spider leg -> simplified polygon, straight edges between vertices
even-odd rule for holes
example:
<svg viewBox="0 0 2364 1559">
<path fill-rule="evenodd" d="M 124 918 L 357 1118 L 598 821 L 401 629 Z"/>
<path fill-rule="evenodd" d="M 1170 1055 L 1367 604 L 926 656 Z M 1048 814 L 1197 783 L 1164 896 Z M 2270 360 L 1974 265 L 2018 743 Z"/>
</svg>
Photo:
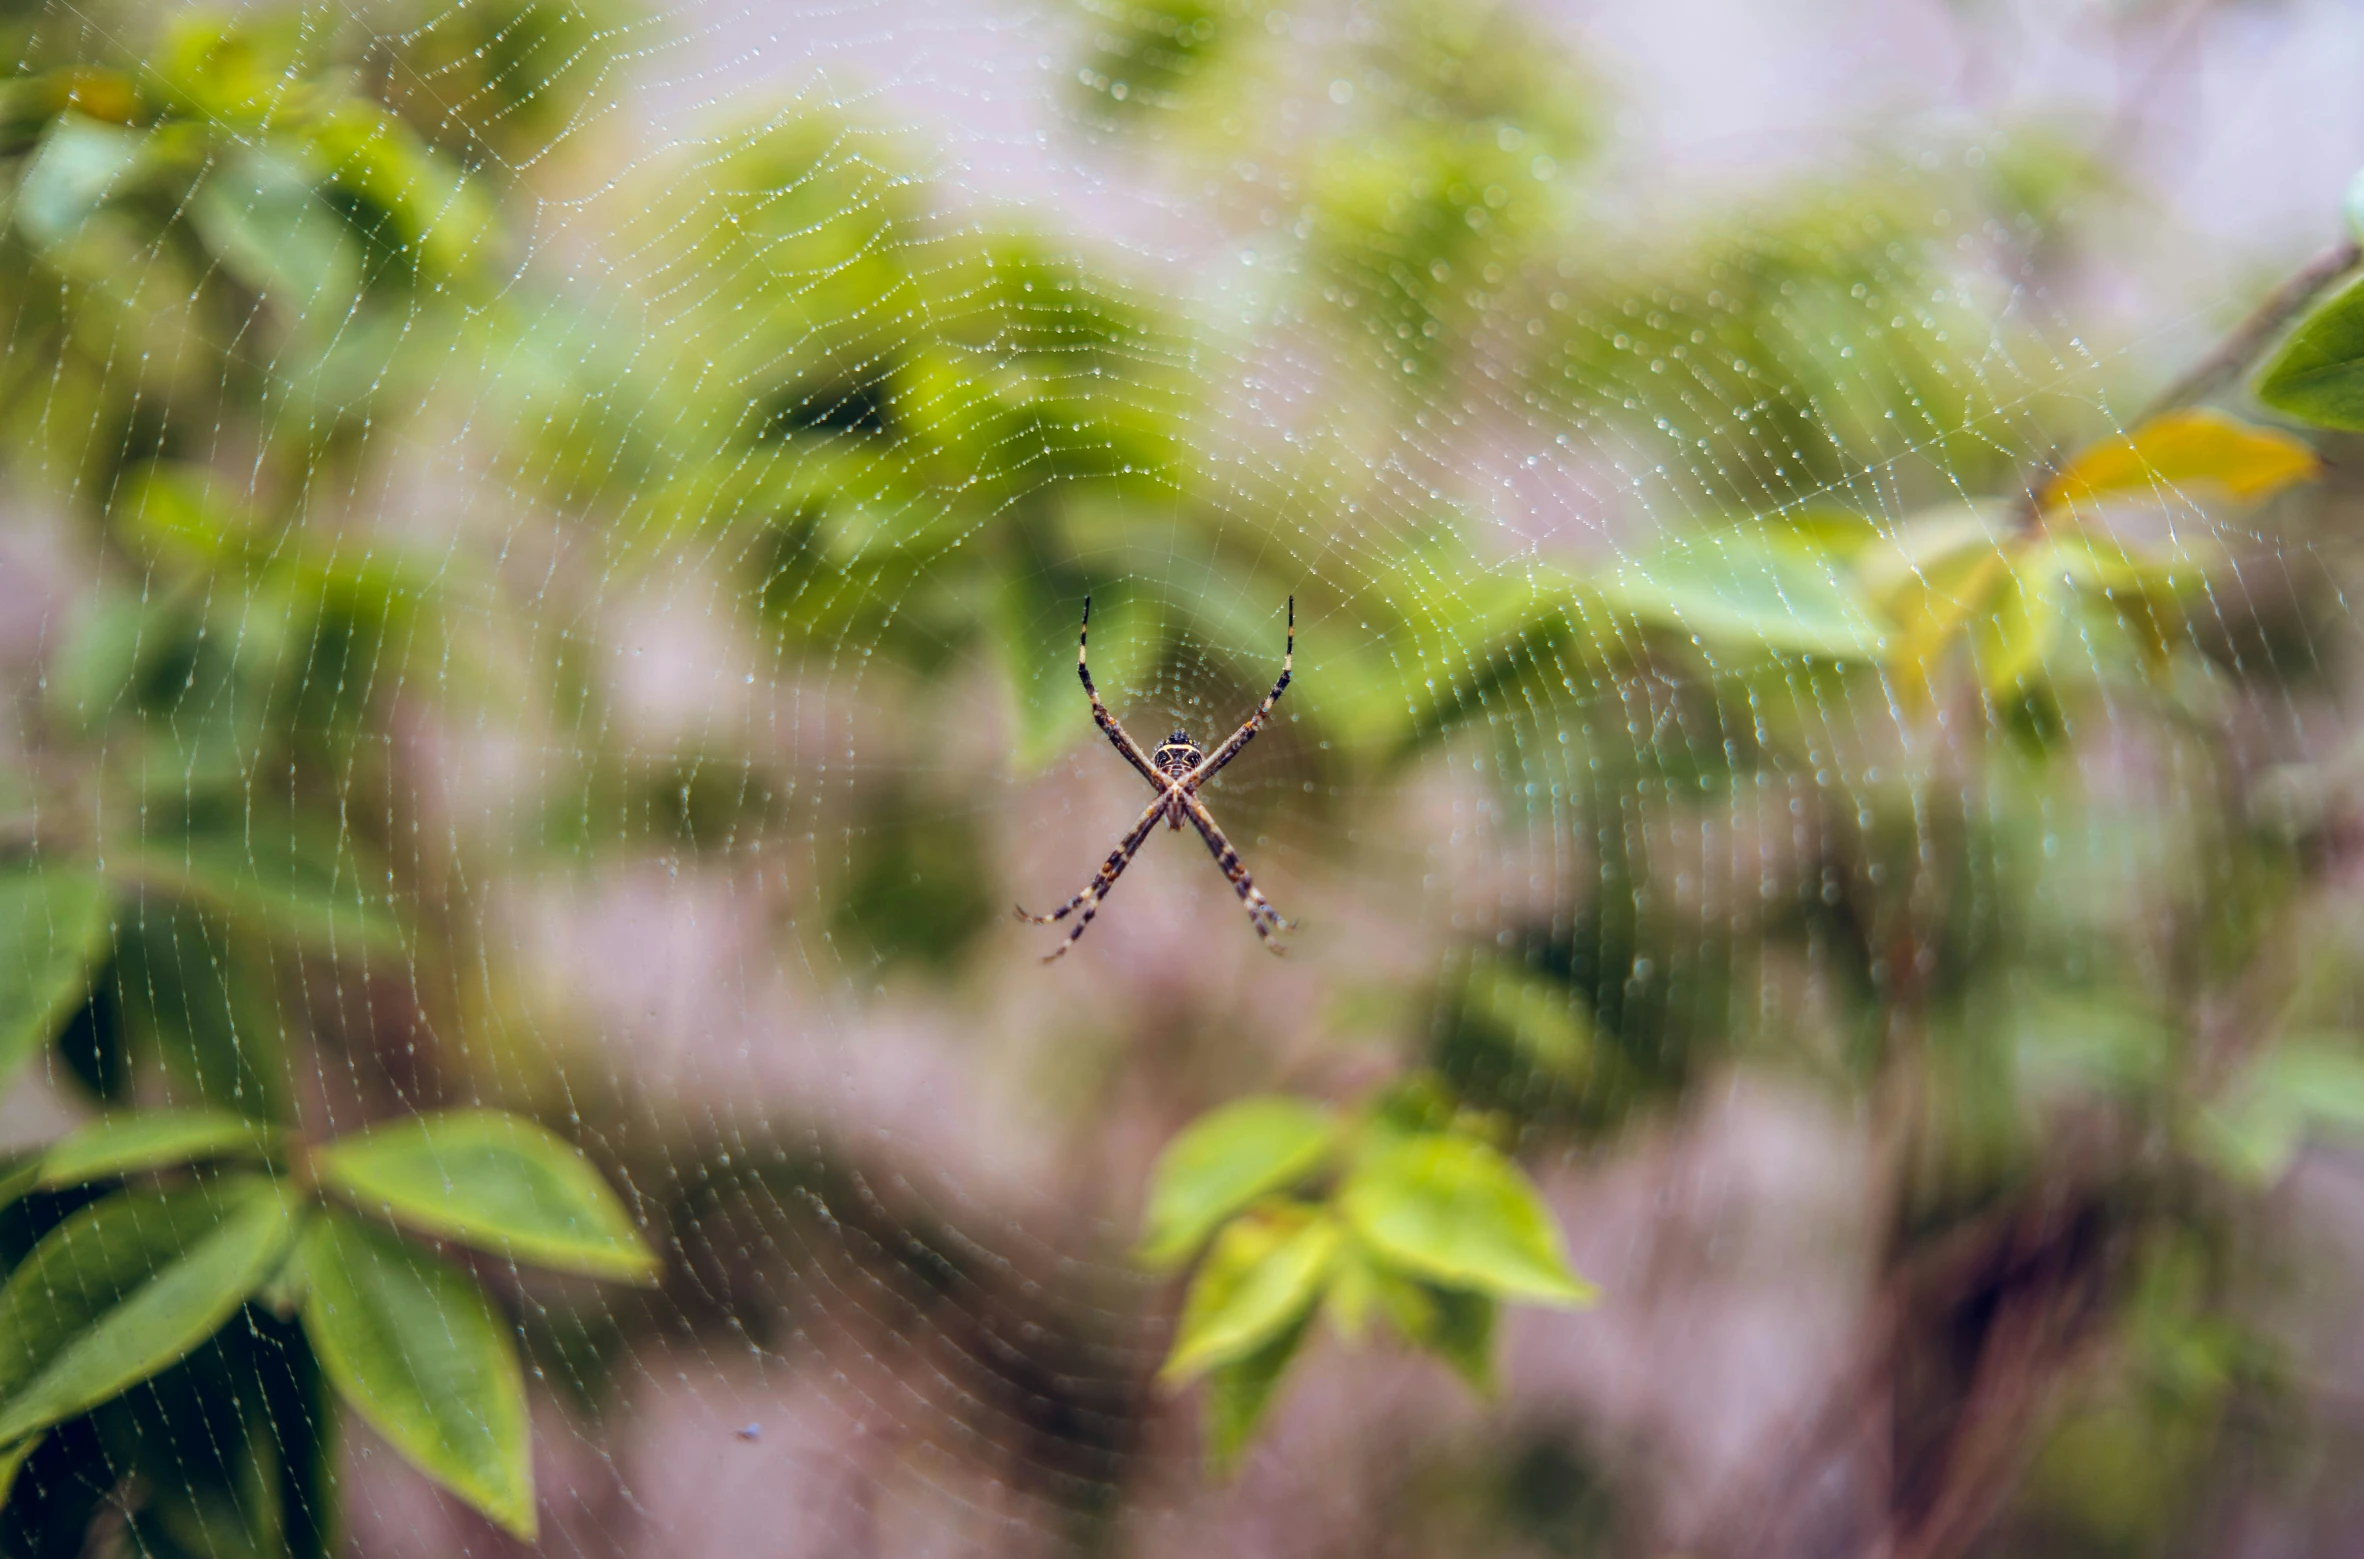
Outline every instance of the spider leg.
<svg viewBox="0 0 2364 1559">
<path fill-rule="evenodd" d="M 1225 836 L 1202 801 L 1193 795 L 1185 795 L 1184 800 L 1191 819 L 1214 858 L 1236 890 L 1254 927 L 1269 949 L 1277 953 L 1286 950 L 1272 941 L 1274 932 L 1285 929 L 1286 924 L 1254 884 L 1240 856 Z"/>
<path fill-rule="evenodd" d="M 1111 889 L 1159 821 L 1165 817 L 1173 792 L 1169 791 L 1150 805 L 1103 863 L 1090 884 L 1055 911 L 1037 916 L 1017 907 L 1017 917 L 1038 924 L 1050 924 L 1081 908 L 1081 914 L 1075 926 L 1058 947 L 1041 961 L 1048 963 L 1063 955 L 1081 937 L 1096 914 L 1099 903 Z"/>
<path fill-rule="evenodd" d="M 1186 790 L 1193 792 L 1216 773 L 1245 747 L 1276 706 L 1291 681 L 1293 667 L 1294 603 L 1292 594 L 1288 604 L 1288 626 L 1283 668 L 1274 686 L 1259 707 L 1231 737 L 1199 763 L 1181 782 Z"/>
<path fill-rule="evenodd" d="M 1090 598 L 1087 594 L 1083 607 L 1082 626 L 1079 632 L 1078 672 L 1080 681 L 1091 702 L 1095 721 L 1129 763 L 1162 792 L 1170 782 L 1151 763 L 1146 754 L 1121 726 L 1102 701 L 1088 669 L 1087 657 Z"/>
</svg>

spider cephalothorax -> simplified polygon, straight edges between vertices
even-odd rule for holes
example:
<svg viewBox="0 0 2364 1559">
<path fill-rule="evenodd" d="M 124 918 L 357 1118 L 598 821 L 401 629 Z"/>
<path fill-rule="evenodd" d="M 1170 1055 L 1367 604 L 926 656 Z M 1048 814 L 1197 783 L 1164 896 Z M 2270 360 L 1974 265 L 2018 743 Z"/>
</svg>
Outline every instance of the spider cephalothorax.
<svg viewBox="0 0 2364 1559">
<path fill-rule="evenodd" d="M 1206 754 L 1179 728 L 1152 753 L 1145 753 L 1108 711 L 1097 692 L 1087 664 L 1089 597 L 1085 598 L 1077 671 L 1093 708 L 1095 720 L 1117 749 L 1159 792 L 1084 889 L 1055 911 L 1041 916 L 1017 909 L 1020 918 L 1047 925 L 1081 909 L 1076 926 L 1044 962 L 1062 956 L 1086 930 L 1102 900 L 1161 819 L 1177 831 L 1187 820 L 1198 832 L 1238 893 L 1256 931 L 1275 952 L 1282 951 L 1271 936 L 1285 924 L 1254 885 L 1241 860 L 1197 794 L 1202 785 L 1242 750 L 1269 716 L 1292 679 L 1294 603 L 1290 597 L 1284 666 L 1270 693 L 1245 723 L 1211 755 Z"/>
<path fill-rule="evenodd" d="M 1181 730 L 1177 729 L 1168 739 L 1151 753 L 1150 760 L 1153 767 L 1170 780 L 1180 784 L 1204 759 L 1203 751 Z M 1166 818 L 1171 830 L 1180 831 L 1185 813 L 1178 803 L 1168 802 Z"/>
</svg>

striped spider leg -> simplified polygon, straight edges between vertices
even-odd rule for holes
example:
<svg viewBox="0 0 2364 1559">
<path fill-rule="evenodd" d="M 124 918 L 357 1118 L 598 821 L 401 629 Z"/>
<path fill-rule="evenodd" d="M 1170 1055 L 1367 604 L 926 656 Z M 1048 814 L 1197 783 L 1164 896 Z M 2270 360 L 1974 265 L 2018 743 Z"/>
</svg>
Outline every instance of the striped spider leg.
<svg viewBox="0 0 2364 1559">
<path fill-rule="evenodd" d="M 1160 821 L 1164 820 L 1179 790 L 1169 786 L 1157 801 L 1153 801 L 1098 870 L 1093 881 L 1053 912 L 1037 915 L 1016 906 L 1017 917 L 1035 924 L 1052 924 L 1080 908 L 1081 913 L 1074 927 L 1054 951 L 1040 960 L 1047 964 L 1064 955 L 1083 934 L 1097 913 L 1098 906 Z"/>
<path fill-rule="evenodd" d="M 1182 798 L 1190 819 L 1218 864 L 1237 892 L 1254 928 L 1269 950 L 1277 954 L 1286 953 L 1286 947 L 1272 940 L 1274 933 L 1287 928 L 1287 924 L 1256 887 L 1242 860 L 1201 800 L 1193 793 Z"/>
<path fill-rule="evenodd" d="M 1222 768 L 1245 747 L 1268 718 L 1289 685 L 1293 673 L 1294 602 L 1293 595 L 1289 598 L 1287 613 L 1287 634 L 1283 668 L 1274 686 L 1258 708 L 1222 746 L 1194 766 L 1182 779 L 1185 789 L 1194 795 L 1200 786 Z"/>
<path fill-rule="evenodd" d="M 1079 633 L 1078 676 L 1092 706 L 1095 721 L 1121 755 L 1155 787 L 1163 789 L 1168 781 L 1109 711 L 1099 695 L 1089 672 L 1087 659 L 1090 600 L 1088 594 L 1083 602 L 1082 623 Z"/>
<path fill-rule="evenodd" d="M 1240 857 L 1196 793 L 1200 787 L 1244 748 L 1272 713 L 1293 675 L 1294 597 L 1288 603 L 1288 631 L 1283 668 L 1273 688 L 1249 719 L 1210 756 L 1179 729 L 1151 752 L 1144 752 L 1103 704 L 1087 668 L 1089 599 L 1085 600 L 1077 672 L 1093 708 L 1094 719 L 1121 755 L 1160 792 L 1096 873 L 1094 880 L 1057 910 L 1041 916 L 1017 908 L 1017 917 L 1038 924 L 1053 923 L 1080 909 L 1078 923 L 1044 962 L 1063 956 L 1084 933 L 1102 901 L 1161 819 L 1177 832 L 1186 820 L 1196 829 L 1239 896 L 1257 933 L 1274 953 L 1285 950 L 1271 939 L 1286 924 L 1255 886 Z"/>
</svg>

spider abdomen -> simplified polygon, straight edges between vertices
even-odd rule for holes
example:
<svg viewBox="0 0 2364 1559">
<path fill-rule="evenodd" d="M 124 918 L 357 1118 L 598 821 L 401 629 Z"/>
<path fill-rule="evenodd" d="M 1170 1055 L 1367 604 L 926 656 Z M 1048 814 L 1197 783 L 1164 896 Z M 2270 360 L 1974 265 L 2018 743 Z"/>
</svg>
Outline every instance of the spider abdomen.
<svg viewBox="0 0 2364 1559">
<path fill-rule="evenodd" d="M 1201 748 L 1182 731 L 1177 731 L 1151 753 L 1151 762 L 1161 773 L 1175 780 L 1185 777 L 1203 761 L 1204 754 Z"/>
</svg>

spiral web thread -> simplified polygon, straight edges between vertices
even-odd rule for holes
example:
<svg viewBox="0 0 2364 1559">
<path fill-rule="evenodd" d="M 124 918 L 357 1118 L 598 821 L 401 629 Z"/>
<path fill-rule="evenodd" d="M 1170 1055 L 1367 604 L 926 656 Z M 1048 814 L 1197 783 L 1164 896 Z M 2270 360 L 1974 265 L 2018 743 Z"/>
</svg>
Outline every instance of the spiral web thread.
<svg viewBox="0 0 2364 1559">
<path fill-rule="evenodd" d="M 2115 436 L 2247 286 L 2157 273 L 2140 330 L 2093 323 L 2144 232 L 2072 135 L 1916 118 L 1798 154 L 1745 196 L 1632 131 L 1582 15 L 1361 6 L 1028 9 L 787 4 L 597 13 L 520 52 L 463 4 L 409 15 L 290 10 L 470 174 L 494 212 L 466 280 L 425 284 L 354 362 L 263 362 L 258 413 L 172 452 L 233 485 L 337 416 L 358 431 L 308 470 L 303 533 L 400 562 L 428 607 L 351 666 L 374 706 L 345 798 L 417 929 L 402 951 L 273 960 L 270 1001 L 310 1046 L 290 1087 L 323 1134 L 404 1104 L 494 1102 L 554 1121 L 611 1173 L 666 1246 L 668 1281 L 646 1295 L 492 1267 L 531 1344 L 545 1545 L 577 1552 L 1028 1553 L 1077 1546 L 1296 1553 L 1487 1457 L 1623 1462 L 1602 1444 L 1686 1446 L 1655 1521 L 1703 1520 L 1811 1399 L 1869 1237 L 1831 1181 L 1869 1152 L 1845 1117 L 1789 1104 L 1736 1122 L 1808 1188 L 1751 1204 L 1848 1254 L 1778 1269 L 1780 1367 L 1634 1320 L 1617 1131 L 1752 1057 L 1813 1089 L 1879 1045 L 1830 949 L 1853 879 L 1925 872 L 1929 895 L 2037 895 L 2043 936 L 2114 947 L 2128 979 L 2173 983 L 2174 943 L 2125 906 L 2218 888 L 2229 804 L 2196 730 L 2237 727 L 2262 766 L 2329 742 L 2326 590 L 2302 495 L 2250 510 L 2175 490 L 2134 506 L 2127 534 L 2211 564 L 2154 661 L 2077 617 L 2044 646 L 2027 698 L 1982 699 L 1730 632 L 1561 605 L 1719 527 L 1842 524 L 1884 537 L 1949 506 L 2006 514 L 2073 448 Z M 1606 1312 L 1516 1318 L 1500 1401 L 1480 1404 L 1401 1351 L 1318 1344 L 1238 1478 L 1206 1475 L 1191 1410 L 1154 1386 L 1175 1296 L 1126 1256 L 1156 1148 L 1200 1110 L 1257 1089 L 1351 1099 L 1412 1064 L 1436 1064 L 1515 1118 Z M 1207 793 L 1261 887 L 1297 926 L 1288 960 L 1267 959 L 1194 840 L 1154 836 L 1071 959 L 1003 917 L 1079 887 L 1142 801 L 1066 671 L 1084 591 L 1100 688 L 1137 738 L 1222 739 L 1278 670 L 1284 599 L 1298 601 L 1297 677 L 1277 719 Z M 345 1520 L 365 1553 L 484 1551 L 489 1531 L 356 1430 Z M 1616 1383 L 1603 1349 L 1660 1361 L 1693 1345 L 1731 1365 L 1732 1442 Z M 71 615 L 97 569 L 63 522 L 49 530 L 46 611 Z M 154 21 L 54 5 L 42 26 L 129 41 Z M 1746 1146 L 1687 1163 L 1706 1202 L 1748 1178 Z M 51 466 L 60 511 L 116 501 Z M 244 630 L 285 628 L 258 595 Z"/>
</svg>

